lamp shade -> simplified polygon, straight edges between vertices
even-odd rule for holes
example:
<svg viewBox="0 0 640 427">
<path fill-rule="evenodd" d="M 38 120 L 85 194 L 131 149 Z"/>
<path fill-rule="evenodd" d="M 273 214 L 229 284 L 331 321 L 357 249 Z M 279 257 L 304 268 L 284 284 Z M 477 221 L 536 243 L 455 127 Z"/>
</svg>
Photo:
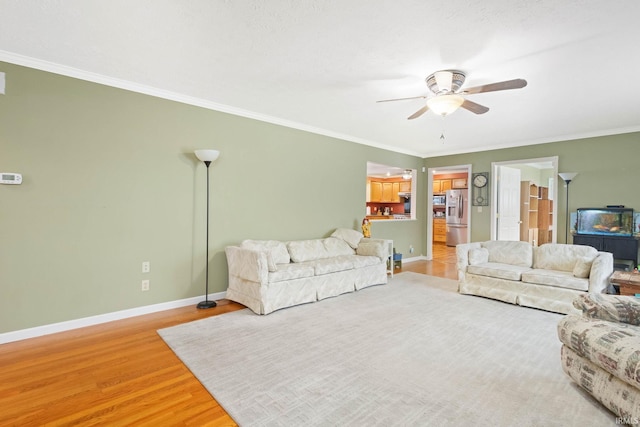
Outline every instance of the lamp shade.
<svg viewBox="0 0 640 427">
<path fill-rule="evenodd" d="M 574 179 L 576 175 L 577 176 L 578 173 L 560 173 L 558 174 L 565 182 L 569 182 Z"/>
<path fill-rule="evenodd" d="M 431 98 L 427 100 L 427 104 L 429 108 L 435 113 L 442 116 L 445 116 L 452 113 L 458 109 L 462 104 L 464 102 L 464 98 L 462 96 L 454 94 L 448 95 L 442 95 Z"/>
<path fill-rule="evenodd" d="M 202 149 L 198 150 L 195 150 L 195 155 L 200 161 L 207 162 L 205 161 L 212 162 L 214 161 L 219 157 L 220 153 L 218 150 L 206 149 Z"/>
</svg>

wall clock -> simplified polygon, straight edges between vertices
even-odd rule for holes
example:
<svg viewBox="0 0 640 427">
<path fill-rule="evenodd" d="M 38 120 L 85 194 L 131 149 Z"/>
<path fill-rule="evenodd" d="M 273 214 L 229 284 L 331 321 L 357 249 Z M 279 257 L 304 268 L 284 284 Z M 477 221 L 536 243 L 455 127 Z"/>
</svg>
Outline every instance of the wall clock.
<svg viewBox="0 0 640 427">
<path fill-rule="evenodd" d="M 489 172 L 483 172 L 479 173 L 473 173 L 472 178 L 472 206 L 489 206 L 489 195 L 488 191 L 489 187 Z"/>
</svg>

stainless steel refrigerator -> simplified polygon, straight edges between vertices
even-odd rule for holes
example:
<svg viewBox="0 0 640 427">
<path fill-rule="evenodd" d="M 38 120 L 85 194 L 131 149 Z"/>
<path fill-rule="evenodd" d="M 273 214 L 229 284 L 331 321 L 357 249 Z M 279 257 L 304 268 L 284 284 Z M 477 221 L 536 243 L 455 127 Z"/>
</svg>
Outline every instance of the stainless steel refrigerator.
<svg viewBox="0 0 640 427">
<path fill-rule="evenodd" d="M 468 190 L 450 190 L 446 191 L 446 246 L 455 246 L 462 243 L 467 243 L 467 234 L 468 214 L 469 210 L 468 203 Z"/>
</svg>

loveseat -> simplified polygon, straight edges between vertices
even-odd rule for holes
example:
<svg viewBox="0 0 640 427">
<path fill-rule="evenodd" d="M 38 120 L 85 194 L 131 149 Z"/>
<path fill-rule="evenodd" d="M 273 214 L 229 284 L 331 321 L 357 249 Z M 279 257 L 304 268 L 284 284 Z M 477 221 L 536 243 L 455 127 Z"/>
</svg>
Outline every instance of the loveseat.
<svg viewBox="0 0 640 427">
<path fill-rule="evenodd" d="M 567 314 L 576 311 L 571 302 L 576 296 L 586 293 L 602 293 L 607 289 L 609 276 L 613 273 L 613 257 L 611 253 L 600 252 L 589 246 L 549 243 L 536 247 L 526 242 L 512 241 L 487 241 L 456 245 L 456 249 L 459 286 L 459 293 L 486 297 L 524 306 L 542 309 L 549 311 Z"/>
<path fill-rule="evenodd" d="M 580 386 L 592 395 L 605 406 L 621 418 L 620 423 L 637 425 L 640 421 L 640 302 L 633 297 L 596 294 L 583 294 L 575 299 L 573 305 L 582 313 L 567 315 L 558 322 L 558 337 L 562 343 L 561 360 L 564 371 Z"/>
<path fill-rule="evenodd" d="M 229 273 L 229 282 L 226 298 L 243 304 L 258 314 L 267 314 L 279 309 L 295 305 L 317 301 L 374 285 L 387 283 L 387 272 L 388 248 L 385 240 L 365 238 L 358 231 L 347 229 L 338 229 L 328 238 L 284 242 L 273 240 L 246 240 L 237 246 L 225 247 Z"/>
</svg>

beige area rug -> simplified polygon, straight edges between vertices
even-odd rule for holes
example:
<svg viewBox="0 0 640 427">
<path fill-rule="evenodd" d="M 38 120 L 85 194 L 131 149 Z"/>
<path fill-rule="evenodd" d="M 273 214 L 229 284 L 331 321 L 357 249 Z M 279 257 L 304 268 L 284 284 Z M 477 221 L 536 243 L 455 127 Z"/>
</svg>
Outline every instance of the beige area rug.
<svg viewBox="0 0 640 427">
<path fill-rule="evenodd" d="M 247 309 L 160 330 L 161 336 L 230 415 L 242 426 L 597 426 L 616 425 L 614 416 L 571 381 L 561 368 L 556 326 L 562 315 L 512 305 L 478 297 L 458 295 L 455 281 L 406 272 L 395 276 L 388 285 L 374 287 L 314 303 L 281 310 L 265 316 L 257 316 Z"/>
</svg>

